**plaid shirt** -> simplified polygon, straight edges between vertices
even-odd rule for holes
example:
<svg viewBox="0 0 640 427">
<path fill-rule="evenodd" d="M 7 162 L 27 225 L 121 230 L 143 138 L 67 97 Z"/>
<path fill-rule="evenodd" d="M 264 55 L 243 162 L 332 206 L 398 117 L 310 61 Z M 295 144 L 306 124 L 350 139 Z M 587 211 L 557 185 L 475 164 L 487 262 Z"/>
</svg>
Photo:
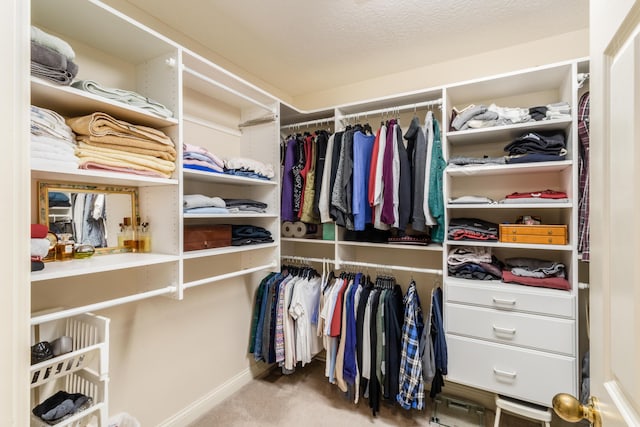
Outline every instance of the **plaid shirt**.
<svg viewBox="0 0 640 427">
<path fill-rule="evenodd" d="M 420 410 L 424 409 L 424 384 L 422 374 L 422 363 L 419 352 L 419 339 L 422 333 L 423 326 L 423 322 L 419 298 L 416 290 L 415 283 L 412 281 L 404 298 L 404 320 L 402 330 L 402 346 L 399 381 L 399 387 L 400 391 L 396 397 L 397 402 L 404 408 L 408 410 L 412 408 Z"/>
<path fill-rule="evenodd" d="M 579 217 L 578 250 L 581 254 L 581 259 L 588 262 L 590 258 L 590 253 L 589 248 L 590 244 L 589 233 L 589 142 L 590 144 L 589 129 L 590 99 L 589 91 L 581 96 L 579 103 L 578 116 L 578 133 L 580 145 L 579 170 L 579 193 L 578 216 Z"/>
</svg>

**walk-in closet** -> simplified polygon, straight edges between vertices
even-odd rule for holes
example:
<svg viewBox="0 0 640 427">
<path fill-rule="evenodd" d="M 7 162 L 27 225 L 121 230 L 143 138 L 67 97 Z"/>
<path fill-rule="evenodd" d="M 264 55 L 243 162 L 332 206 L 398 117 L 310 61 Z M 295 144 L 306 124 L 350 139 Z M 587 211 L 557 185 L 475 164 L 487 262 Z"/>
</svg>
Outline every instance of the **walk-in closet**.
<svg viewBox="0 0 640 427">
<path fill-rule="evenodd" d="M 638 2 L 625 0 L 614 13 L 601 1 L 485 2 L 403 1 L 391 8 L 383 2 L 301 3 L 289 1 L 233 3 L 132 0 L 13 0 L 3 7 L 4 45 L 13 58 L 2 86 L 9 148 L 0 165 L 8 192 L 2 221 L 9 226 L 4 252 L 8 276 L 0 332 L 9 345 L 0 365 L 3 373 L 2 426 L 197 426 L 382 425 L 569 426 L 571 420 L 587 425 L 632 425 L 638 419 L 637 317 L 635 193 L 637 90 Z"/>
</svg>

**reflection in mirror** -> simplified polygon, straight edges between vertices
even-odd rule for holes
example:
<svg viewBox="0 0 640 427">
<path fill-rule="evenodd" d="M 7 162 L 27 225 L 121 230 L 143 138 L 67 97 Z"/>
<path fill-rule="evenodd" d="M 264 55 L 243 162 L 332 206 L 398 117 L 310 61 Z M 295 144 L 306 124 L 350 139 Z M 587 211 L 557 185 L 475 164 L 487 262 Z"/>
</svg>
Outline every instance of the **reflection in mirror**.
<svg viewBox="0 0 640 427">
<path fill-rule="evenodd" d="M 39 182 L 39 223 L 47 225 L 51 231 L 60 236 L 66 234 L 77 244 L 91 245 L 95 247 L 97 252 L 120 252 L 126 250 L 118 245 L 118 235 L 123 218 L 128 217 L 135 220 L 137 213 L 137 188 L 131 187 L 96 186 L 47 182 Z"/>
</svg>

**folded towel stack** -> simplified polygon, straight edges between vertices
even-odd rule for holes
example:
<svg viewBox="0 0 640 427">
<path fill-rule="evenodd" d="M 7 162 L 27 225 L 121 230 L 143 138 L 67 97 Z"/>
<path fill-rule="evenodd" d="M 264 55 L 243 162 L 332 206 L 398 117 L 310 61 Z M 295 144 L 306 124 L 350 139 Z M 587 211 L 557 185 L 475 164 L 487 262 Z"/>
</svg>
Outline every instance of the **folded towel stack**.
<svg viewBox="0 0 640 427">
<path fill-rule="evenodd" d="M 92 80 L 77 80 L 71 84 L 72 87 L 100 96 L 106 98 L 132 106 L 146 110 L 160 117 L 172 117 L 174 113 L 162 104 L 149 98 L 135 92 L 117 88 L 112 88 L 104 87 Z"/>
<path fill-rule="evenodd" d="M 31 105 L 31 139 L 30 143 L 31 157 L 31 166 L 35 169 L 51 168 L 60 169 L 78 169 L 79 160 L 76 154 L 77 145 L 74 134 L 69 126 L 65 122 L 64 118 L 54 111 Z"/>
<path fill-rule="evenodd" d="M 75 53 L 69 44 L 63 40 L 57 37 L 47 33 L 33 25 L 31 28 L 31 74 L 57 84 L 64 85 L 70 85 L 78 72 L 78 66 L 74 61 L 75 57 Z"/>
<path fill-rule="evenodd" d="M 77 154 L 80 159 L 80 168 L 116 171 L 154 177 L 170 178 L 175 168 L 176 150 L 172 139 L 159 130 L 144 126 L 131 124 L 114 118 L 104 113 L 97 112 L 90 115 L 67 119 L 67 123 L 77 135 L 78 144 L 79 148 Z"/>
</svg>

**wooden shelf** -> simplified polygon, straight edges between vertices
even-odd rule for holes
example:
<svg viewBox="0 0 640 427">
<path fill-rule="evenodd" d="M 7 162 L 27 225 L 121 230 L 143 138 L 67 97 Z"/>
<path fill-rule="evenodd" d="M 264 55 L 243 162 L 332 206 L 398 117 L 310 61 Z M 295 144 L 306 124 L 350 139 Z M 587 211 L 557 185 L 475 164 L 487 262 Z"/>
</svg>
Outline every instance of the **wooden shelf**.
<svg viewBox="0 0 640 427">
<path fill-rule="evenodd" d="M 547 120 L 533 122 L 529 122 L 503 126 L 498 126 L 475 129 L 469 129 L 460 131 L 446 132 L 447 141 L 452 145 L 476 144 L 502 142 L 512 140 L 528 132 L 540 132 L 569 129 L 572 123 L 572 118 L 565 119 Z"/>
<path fill-rule="evenodd" d="M 496 176 L 522 174 L 543 174 L 553 172 L 561 172 L 570 169 L 574 161 L 568 160 L 563 161 L 545 162 L 539 162 L 512 164 L 496 165 L 478 165 L 456 166 L 449 165 L 445 169 L 445 174 L 452 177 L 475 176 Z"/>
</svg>

